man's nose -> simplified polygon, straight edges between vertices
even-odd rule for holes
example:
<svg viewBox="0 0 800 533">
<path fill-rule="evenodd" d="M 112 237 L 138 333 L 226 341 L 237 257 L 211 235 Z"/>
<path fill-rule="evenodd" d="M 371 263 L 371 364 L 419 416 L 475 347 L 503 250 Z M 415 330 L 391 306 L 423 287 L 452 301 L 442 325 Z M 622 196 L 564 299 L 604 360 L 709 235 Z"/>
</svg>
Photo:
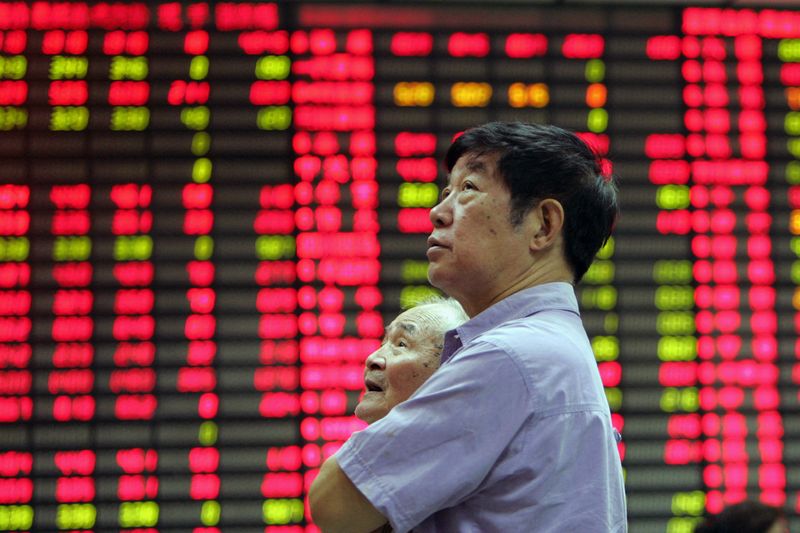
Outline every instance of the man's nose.
<svg viewBox="0 0 800 533">
<path fill-rule="evenodd" d="M 429 216 L 434 227 L 438 228 L 446 226 L 450 224 L 452 220 L 452 215 L 448 200 L 444 199 L 434 206 L 430 211 Z"/>
<path fill-rule="evenodd" d="M 368 370 L 383 370 L 385 367 L 385 357 L 381 353 L 382 349 L 378 349 L 367 357 L 365 365 Z"/>
</svg>

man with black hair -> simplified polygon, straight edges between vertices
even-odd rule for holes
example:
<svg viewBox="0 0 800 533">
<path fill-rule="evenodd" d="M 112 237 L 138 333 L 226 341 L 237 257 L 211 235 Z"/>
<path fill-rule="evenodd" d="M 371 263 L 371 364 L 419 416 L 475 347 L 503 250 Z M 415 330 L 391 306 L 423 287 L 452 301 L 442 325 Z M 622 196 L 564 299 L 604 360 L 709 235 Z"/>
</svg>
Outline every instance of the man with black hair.
<svg viewBox="0 0 800 533">
<path fill-rule="evenodd" d="M 471 320 L 446 333 L 441 367 L 412 397 L 365 430 L 354 434 L 335 455 L 325 462 L 309 494 L 312 516 L 323 531 L 370 531 L 388 522 L 395 531 L 446 532 L 530 531 L 627 532 L 624 489 L 615 432 L 591 347 L 581 322 L 573 285 L 579 281 L 610 234 L 618 212 L 614 180 L 603 175 L 597 155 L 575 135 L 557 127 L 514 123 L 491 123 L 467 131 L 453 142 L 445 158 L 449 179 L 430 215 L 434 228 L 428 240 L 429 281 L 462 304 Z"/>
</svg>

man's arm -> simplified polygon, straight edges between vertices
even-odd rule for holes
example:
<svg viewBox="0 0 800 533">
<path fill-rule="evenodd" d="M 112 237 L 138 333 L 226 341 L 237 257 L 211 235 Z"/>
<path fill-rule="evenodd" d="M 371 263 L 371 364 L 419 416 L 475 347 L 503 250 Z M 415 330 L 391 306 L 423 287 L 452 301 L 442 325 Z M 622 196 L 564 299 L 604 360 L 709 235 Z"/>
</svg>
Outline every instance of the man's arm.
<svg viewBox="0 0 800 533">
<path fill-rule="evenodd" d="M 323 464 L 317 477 L 309 490 L 309 504 L 314 522 L 325 533 L 349 532 L 351 533 L 370 532 L 386 523 L 386 519 L 363 495 L 343 472 L 334 457 L 330 457 Z"/>
</svg>

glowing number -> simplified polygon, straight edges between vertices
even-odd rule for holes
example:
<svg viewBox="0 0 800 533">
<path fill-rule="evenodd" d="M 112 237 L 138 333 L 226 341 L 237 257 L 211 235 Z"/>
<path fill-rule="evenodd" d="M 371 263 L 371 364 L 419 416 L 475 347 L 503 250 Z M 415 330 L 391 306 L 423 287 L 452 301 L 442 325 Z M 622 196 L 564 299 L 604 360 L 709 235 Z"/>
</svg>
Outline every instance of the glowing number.
<svg viewBox="0 0 800 533">
<path fill-rule="evenodd" d="M 778 48 L 778 56 L 781 61 L 788 62 L 800 62 L 800 39 L 783 39 L 779 41 Z"/>
<path fill-rule="evenodd" d="M 53 108 L 51 116 L 50 129 L 54 131 L 81 131 L 87 128 L 89 117 L 89 111 L 86 107 L 80 106 L 76 107 L 72 106 L 57 106 Z"/>
<path fill-rule="evenodd" d="M 212 257 L 214 248 L 214 242 L 213 238 L 207 235 L 203 235 L 196 238 L 194 249 L 194 255 L 196 259 L 203 261 L 210 259 Z"/>
<path fill-rule="evenodd" d="M 784 126 L 785 132 L 789 135 L 800 135 L 800 112 L 790 112 L 786 114 L 784 121 Z"/>
<path fill-rule="evenodd" d="M 610 237 L 600 250 L 598 251 L 597 256 L 598 259 L 608 259 L 612 257 L 614 253 L 615 245 L 615 241 L 613 237 Z"/>
<path fill-rule="evenodd" d="M 592 59 L 587 61 L 585 68 L 585 79 L 591 83 L 598 83 L 604 80 L 605 74 L 605 62 L 599 59 Z"/>
<path fill-rule="evenodd" d="M 617 337 L 613 336 L 595 336 L 591 342 L 592 347 L 595 357 L 598 362 L 609 361 L 613 361 L 617 359 L 619 354 L 619 342 Z"/>
<path fill-rule="evenodd" d="M 120 236 L 116 238 L 114 245 L 114 255 L 115 261 L 132 261 L 137 260 L 141 261 L 150 259 L 152 253 L 153 243 L 151 237 L 143 234 L 138 236 Z"/>
<path fill-rule="evenodd" d="M 451 88 L 451 102 L 457 107 L 484 107 L 488 105 L 491 99 L 492 93 L 492 89 L 491 85 L 487 83 L 469 82 L 456 82 Z"/>
<path fill-rule="evenodd" d="M 199 106 L 195 107 L 191 107 L 183 108 L 180 115 L 181 121 L 187 128 L 195 130 L 202 130 L 208 127 L 210 115 L 208 108 L 204 106 Z"/>
<path fill-rule="evenodd" d="M 90 237 L 85 236 L 58 236 L 54 242 L 53 253 L 53 261 L 85 261 L 89 259 L 91 252 L 92 245 Z"/>
<path fill-rule="evenodd" d="M 622 392 L 619 388 L 613 387 L 605 388 L 605 392 L 609 407 L 611 411 L 619 411 L 622 405 Z"/>
<path fill-rule="evenodd" d="M 129 107 L 115 106 L 112 111 L 111 124 L 111 129 L 115 131 L 141 131 L 147 128 L 149 124 L 150 112 L 146 107 Z"/>
<path fill-rule="evenodd" d="M 191 152 L 196 156 L 200 156 L 205 155 L 208 151 L 210 147 L 210 135 L 205 132 L 198 132 L 194 134 L 192 139 Z"/>
<path fill-rule="evenodd" d="M 428 274 L 428 261 L 404 260 L 401 267 L 401 278 L 404 283 L 411 283 L 426 282 Z"/>
<path fill-rule="evenodd" d="M 791 138 L 787 140 L 787 150 L 792 156 L 796 158 L 800 158 L 800 138 Z"/>
<path fill-rule="evenodd" d="M 654 264 L 653 271 L 653 278 L 658 283 L 671 283 L 675 284 L 684 283 L 689 283 L 693 280 L 692 266 L 691 262 L 687 260 L 659 260 Z"/>
<path fill-rule="evenodd" d="M 121 502 L 119 510 L 119 525 L 124 528 L 143 527 L 153 527 L 158 523 L 159 507 L 156 502 L 148 501 L 143 502 Z"/>
<path fill-rule="evenodd" d="M 527 107 L 541 108 L 547 106 L 549 102 L 549 87 L 544 83 L 536 83 L 527 85 L 523 83 L 514 83 L 509 86 L 508 95 L 509 105 L 516 108 Z"/>
<path fill-rule="evenodd" d="M 27 69 L 27 60 L 24 56 L 19 55 L 7 57 L 5 56 L 0 56 L 0 79 L 7 79 L 20 80 L 25 76 Z"/>
<path fill-rule="evenodd" d="M 672 498 L 672 513 L 676 515 L 684 515 L 701 516 L 704 511 L 706 499 L 705 493 L 701 491 L 694 491 L 690 492 L 679 492 L 674 494 Z"/>
<path fill-rule="evenodd" d="M 692 313 L 685 311 L 660 312 L 657 319 L 657 330 L 660 335 L 692 335 L 695 331 L 695 321 Z"/>
<path fill-rule="evenodd" d="M 195 160 L 192 170 L 192 180 L 196 183 L 207 183 L 211 178 L 213 166 L 211 161 L 207 158 L 203 157 Z"/>
<path fill-rule="evenodd" d="M 584 307 L 603 310 L 611 310 L 616 306 L 617 296 L 616 287 L 606 285 L 598 287 L 585 287 L 581 293 L 581 302 Z"/>
<path fill-rule="evenodd" d="M 267 106 L 259 110 L 257 118 L 257 124 L 260 130 L 287 130 L 291 124 L 292 118 L 292 112 L 290 108 L 286 106 Z"/>
<path fill-rule="evenodd" d="M 278 80 L 287 78 L 290 72 L 291 62 L 287 56 L 266 56 L 259 59 L 256 65 L 255 72 L 257 79 L 274 80 Z"/>
<path fill-rule="evenodd" d="M 436 204 L 439 194 L 438 186 L 432 183 L 402 183 L 398 190 L 398 204 L 402 207 L 430 207 Z"/>
<path fill-rule="evenodd" d="M 191 61 L 189 71 L 190 78 L 194 80 L 201 80 L 205 78 L 208 74 L 209 62 L 207 56 L 194 56 Z"/>
<path fill-rule="evenodd" d="M 605 260 L 597 260 L 588 269 L 583 278 L 583 282 L 593 285 L 597 285 L 610 283 L 613 281 L 615 273 L 615 266 L 613 262 Z"/>
<path fill-rule="evenodd" d="M 84 57 L 60 56 L 54 56 L 51 61 L 49 76 L 50 80 L 73 79 L 81 79 L 85 78 L 88 70 L 88 60 Z"/>
<path fill-rule="evenodd" d="M 221 508 L 219 503 L 215 501 L 206 501 L 202 504 L 201 511 L 201 520 L 204 525 L 209 526 L 214 526 L 218 524 L 221 513 Z"/>
<path fill-rule="evenodd" d="M 205 421 L 199 426 L 198 440 L 202 446 L 211 446 L 216 443 L 218 435 L 218 426 L 212 421 Z"/>
<path fill-rule="evenodd" d="M 0 130 L 7 131 L 16 128 L 22 128 L 27 125 L 28 114 L 26 110 L 14 107 L 0 107 Z"/>
<path fill-rule="evenodd" d="M 656 195 L 656 203 L 659 208 L 668 210 L 673 209 L 683 209 L 688 208 L 690 204 L 689 191 L 689 187 L 685 185 L 680 185 L 668 184 L 658 188 Z"/>
<path fill-rule="evenodd" d="M 27 260 L 30 249 L 30 245 L 28 239 L 24 237 L 0 237 L 0 261 L 7 262 L 21 262 Z"/>
<path fill-rule="evenodd" d="M 667 524 L 666 533 L 693 533 L 698 523 L 702 522 L 702 518 L 696 518 L 674 517 L 669 520 Z"/>
<path fill-rule="evenodd" d="M 277 235 L 265 235 L 256 238 L 256 255 L 261 260 L 273 260 L 293 258 L 295 254 L 295 240 L 293 236 Z"/>
<path fill-rule="evenodd" d="M 791 275 L 792 283 L 796 284 L 800 284 L 800 260 L 797 260 L 792 263 L 791 270 Z"/>
<path fill-rule="evenodd" d="M 33 507 L 26 505 L 0 505 L 0 529 L 5 530 L 29 530 L 32 526 L 34 516 Z"/>
<path fill-rule="evenodd" d="M 595 108 L 589 112 L 587 120 L 587 127 L 591 132 L 600 133 L 606 131 L 608 123 L 608 114 L 606 110 L 601 108 Z"/>
<path fill-rule="evenodd" d="M 407 309 L 416 305 L 420 302 L 435 296 L 441 296 L 441 292 L 429 286 L 406 286 L 401 290 L 400 299 L 400 305 L 402 309 Z"/>
<path fill-rule="evenodd" d="M 800 210 L 795 209 L 791 211 L 790 216 L 789 228 L 791 233 L 794 235 L 800 235 Z"/>
<path fill-rule="evenodd" d="M 110 80 L 121 80 L 126 79 L 139 81 L 145 79 L 149 73 L 148 60 L 146 57 L 130 57 L 116 56 L 111 59 L 109 74 Z"/>
<path fill-rule="evenodd" d="M 675 310 L 690 309 L 694 304 L 693 289 L 689 286 L 661 286 L 656 289 L 655 298 L 655 305 L 660 310 Z"/>
<path fill-rule="evenodd" d="M 677 412 L 675 411 L 692 412 L 697 411 L 699 405 L 698 392 L 695 387 L 678 388 L 672 387 L 666 387 L 662 393 L 660 404 L 660 408 L 665 412 Z"/>
<path fill-rule="evenodd" d="M 434 100 L 435 94 L 435 89 L 432 83 L 426 82 L 399 82 L 394 85 L 393 96 L 395 105 L 403 107 L 417 106 L 422 107 L 430 106 Z"/>
<path fill-rule="evenodd" d="M 800 184 L 800 161 L 791 161 L 786 165 L 785 173 L 786 181 L 791 184 Z"/>
<path fill-rule="evenodd" d="M 697 341 L 695 337 L 689 336 L 664 336 L 659 339 L 657 350 L 658 357 L 662 361 L 691 361 L 697 359 Z"/>
<path fill-rule="evenodd" d="M 303 520 L 304 509 L 302 500 L 296 499 L 273 499 L 265 501 L 262 507 L 264 523 L 269 524 L 283 524 L 298 523 Z"/>
<path fill-rule="evenodd" d="M 58 506 L 56 517 L 56 523 L 59 529 L 84 529 L 93 527 L 96 519 L 96 509 L 94 505 L 90 504 L 63 504 Z"/>
</svg>

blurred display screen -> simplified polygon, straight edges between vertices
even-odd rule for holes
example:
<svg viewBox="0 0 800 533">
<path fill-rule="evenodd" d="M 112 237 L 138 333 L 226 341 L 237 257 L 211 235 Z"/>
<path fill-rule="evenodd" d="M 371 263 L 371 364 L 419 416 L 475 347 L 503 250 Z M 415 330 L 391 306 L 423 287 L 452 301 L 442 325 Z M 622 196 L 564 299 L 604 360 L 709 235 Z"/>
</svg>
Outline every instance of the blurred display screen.
<svg viewBox="0 0 800 533">
<path fill-rule="evenodd" d="M 0 531 L 311 532 L 305 495 L 322 461 L 363 424 L 351 415 L 363 387 L 363 361 L 379 344 L 385 327 L 401 310 L 438 292 L 427 284 L 426 238 L 444 174 L 441 157 L 459 131 L 494 119 L 553 123 L 580 133 L 619 178 L 623 213 L 615 234 L 576 290 L 616 425 L 621 430 L 631 532 L 689 533 L 701 515 L 748 497 L 800 512 L 800 341 L 800 11 L 672 7 L 482 5 L 456 2 L 418 4 L 294 2 L 278 3 L 176 3 L 0 2 Z"/>
</svg>

